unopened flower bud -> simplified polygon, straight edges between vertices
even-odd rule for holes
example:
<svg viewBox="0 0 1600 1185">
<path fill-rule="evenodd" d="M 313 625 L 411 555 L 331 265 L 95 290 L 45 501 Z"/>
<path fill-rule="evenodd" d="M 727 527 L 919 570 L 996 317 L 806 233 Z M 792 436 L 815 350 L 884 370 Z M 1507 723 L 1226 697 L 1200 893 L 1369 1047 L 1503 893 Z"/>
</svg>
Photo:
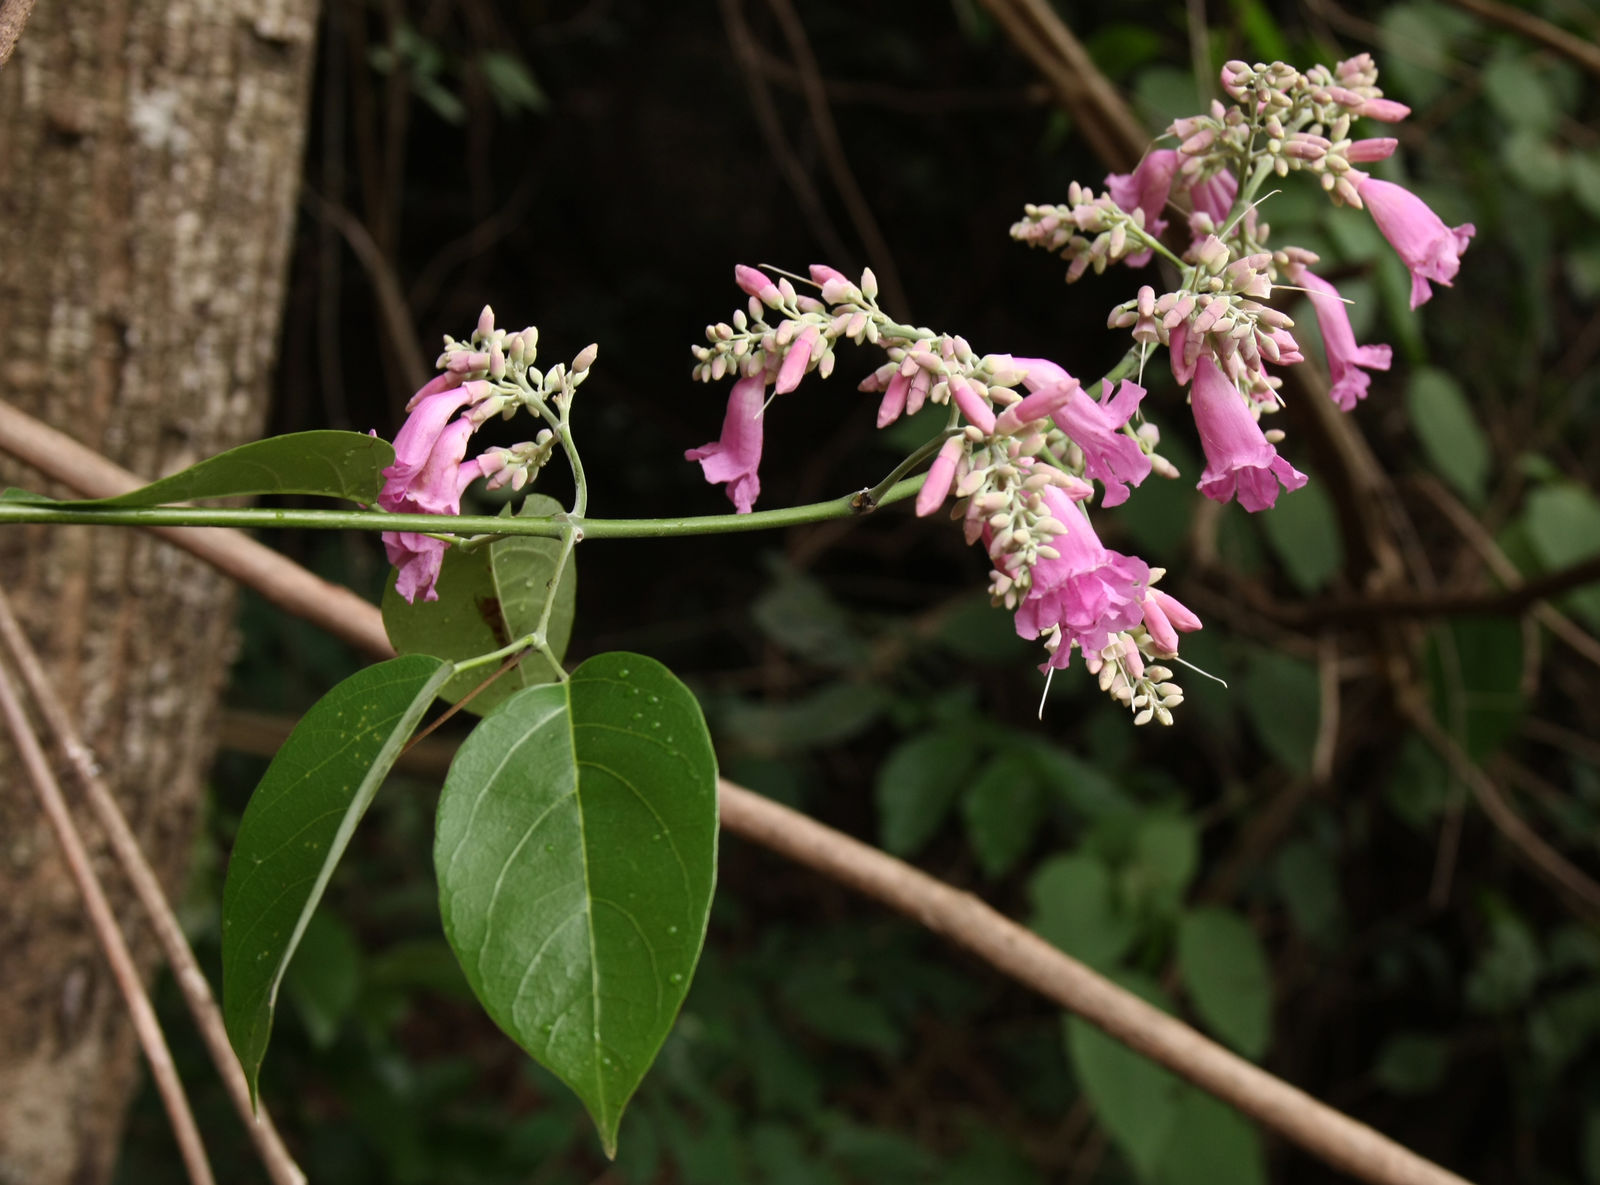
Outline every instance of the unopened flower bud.
<svg viewBox="0 0 1600 1185">
<path fill-rule="evenodd" d="M 758 299 L 766 306 L 776 308 L 782 304 L 782 296 L 776 284 L 763 272 L 747 265 L 739 264 L 735 266 L 735 278 L 738 285 L 748 296 Z"/>
<path fill-rule="evenodd" d="M 592 343 L 587 346 L 574 358 L 571 368 L 573 373 L 580 374 L 588 371 L 597 359 L 598 351 L 598 343 Z"/>
</svg>

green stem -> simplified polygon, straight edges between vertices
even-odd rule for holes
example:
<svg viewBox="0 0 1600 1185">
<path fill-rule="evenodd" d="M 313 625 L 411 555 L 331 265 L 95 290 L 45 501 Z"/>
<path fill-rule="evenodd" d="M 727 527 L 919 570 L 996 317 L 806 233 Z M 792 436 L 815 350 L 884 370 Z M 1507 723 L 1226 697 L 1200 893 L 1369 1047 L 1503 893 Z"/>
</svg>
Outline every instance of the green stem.
<svg viewBox="0 0 1600 1185">
<path fill-rule="evenodd" d="M 959 429 L 951 427 L 927 441 L 899 463 L 884 479 L 874 486 L 861 491 L 852 499 L 852 503 L 860 514 L 870 513 L 883 503 L 885 496 L 909 473 L 930 458 L 942 448 L 946 440 L 957 433 Z"/>
<path fill-rule="evenodd" d="M 1259 162 L 1245 184 L 1241 185 L 1221 231 L 1223 234 L 1238 223 L 1255 198 L 1262 185 L 1274 172 L 1271 158 L 1265 158 Z"/>
<path fill-rule="evenodd" d="M 504 659 L 518 653 L 528 647 L 536 644 L 538 640 L 538 631 L 517 639 L 511 643 L 494 651 L 470 658 L 457 661 L 453 664 L 454 671 L 458 674 Z"/>
<path fill-rule="evenodd" d="M 1122 359 L 1103 376 L 1102 383 L 1109 381 L 1114 386 L 1122 380 L 1131 378 L 1139 373 L 1141 354 L 1139 348 L 1135 346 L 1126 351 Z M 1100 389 L 1100 383 L 1088 389 L 1096 394 Z"/>
<path fill-rule="evenodd" d="M 184 507 L 116 508 L 98 507 L 74 509 L 72 503 L 32 504 L 0 501 L 0 524 L 106 525 L 144 527 L 210 526 L 249 529 L 293 529 L 434 532 L 441 526 L 441 515 L 391 514 L 371 511 Z M 458 534 L 563 538 L 566 531 L 575 526 L 585 539 L 656 538 L 763 530 L 859 516 L 858 495 L 849 495 L 830 501 L 755 513 L 652 519 L 523 518 L 488 515 L 450 516 L 446 521 Z M 914 497 L 925 480 L 920 476 L 898 482 L 877 500 L 879 507 Z"/>
</svg>

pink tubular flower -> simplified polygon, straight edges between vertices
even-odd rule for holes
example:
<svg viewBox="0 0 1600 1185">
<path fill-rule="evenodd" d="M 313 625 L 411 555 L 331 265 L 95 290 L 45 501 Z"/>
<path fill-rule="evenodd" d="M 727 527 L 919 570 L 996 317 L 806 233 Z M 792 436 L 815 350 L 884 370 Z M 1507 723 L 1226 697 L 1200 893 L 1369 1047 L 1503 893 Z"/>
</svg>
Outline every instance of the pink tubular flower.
<svg viewBox="0 0 1600 1185">
<path fill-rule="evenodd" d="M 1180 386 L 1186 386 L 1192 381 L 1201 346 L 1204 342 L 1204 337 L 1197 335 L 1194 339 L 1195 350 L 1194 356 L 1190 357 L 1190 339 L 1187 320 L 1180 322 L 1169 331 L 1169 361 L 1174 377 Z"/>
<path fill-rule="evenodd" d="M 389 562 L 397 568 L 396 591 L 409 603 L 415 601 L 420 594 L 425 601 L 437 601 L 436 585 L 448 545 L 445 541 L 422 534 L 409 532 L 384 532 L 382 539 Z"/>
<path fill-rule="evenodd" d="M 1190 187 L 1190 198 L 1195 212 L 1208 214 L 1214 227 L 1220 229 L 1224 224 L 1238 192 L 1238 182 L 1230 171 L 1223 169 L 1209 178 Z"/>
<path fill-rule="evenodd" d="M 453 370 L 446 370 L 436 376 L 416 392 L 407 403 L 405 409 L 409 415 L 424 399 L 461 385 L 463 381 L 461 374 Z"/>
<path fill-rule="evenodd" d="M 1097 653 L 1109 644 L 1110 634 L 1133 628 L 1141 621 L 1149 570 L 1145 561 L 1108 550 L 1101 544 L 1081 507 L 1052 485 L 1041 493 L 1053 517 L 1066 526 L 1066 533 L 1053 538 L 1051 545 L 1060 555 L 1055 559 L 1041 559 L 1033 565 L 1031 586 L 1014 619 L 1019 636 L 1033 639 L 1057 626 L 1061 632 L 1060 644 L 1046 665 L 1062 669 L 1069 664 L 1073 642 L 1086 653 Z"/>
<path fill-rule="evenodd" d="M 739 514 L 749 513 L 760 491 L 760 484 L 757 472 L 763 445 L 763 405 L 765 393 L 765 377 L 758 375 L 740 379 L 731 390 L 720 439 L 685 452 L 685 459 L 700 462 L 706 481 L 715 484 L 726 483 L 727 493 Z"/>
<path fill-rule="evenodd" d="M 1287 277 L 1311 294 L 1313 307 L 1321 330 L 1332 384 L 1330 395 L 1342 410 L 1348 412 L 1369 393 L 1370 377 L 1363 368 L 1388 371 L 1392 362 L 1392 348 L 1386 344 L 1358 346 L 1344 303 L 1335 286 L 1311 272 L 1302 264 L 1294 261 L 1286 270 Z"/>
<path fill-rule="evenodd" d="M 1357 186 L 1357 192 L 1381 232 L 1405 264 L 1412 276 L 1411 308 L 1415 309 L 1432 297 L 1431 280 L 1450 287 L 1459 269 L 1460 257 L 1475 233 L 1472 223 L 1450 228 L 1420 199 L 1401 186 L 1368 177 Z"/>
<path fill-rule="evenodd" d="M 947 439 L 930 466 L 927 477 L 916 499 L 915 508 L 917 516 L 926 517 L 940 508 L 949 494 L 959 461 L 964 451 L 964 440 L 958 435 Z"/>
<path fill-rule="evenodd" d="M 810 364 L 814 347 L 819 337 L 819 330 L 813 325 L 805 328 L 794 340 L 787 350 L 777 376 L 774 388 L 775 394 L 785 394 L 794 390 L 804 376 Z"/>
<path fill-rule="evenodd" d="M 1346 159 L 1353 163 L 1370 163 L 1388 159 L 1398 147 L 1398 140 L 1394 138 L 1368 138 L 1353 141 L 1345 153 Z"/>
<path fill-rule="evenodd" d="M 764 273 L 747 265 L 740 264 L 735 266 L 735 278 L 738 285 L 747 295 L 755 297 L 769 307 L 777 307 L 782 301 L 781 293 L 776 284 Z"/>
<path fill-rule="evenodd" d="M 1277 453 L 1244 403 L 1239 392 L 1205 355 L 1197 361 L 1190 402 L 1207 462 L 1198 487 L 1205 496 L 1223 503 L 1236 496 L 1247 511 L 1256 512 L 1273 506 L 1279 494 L 1279 482 L 1287 490 L 1299 489 L 1308 479 Z"/>
<path fill-rule="evenodd" d="M 902 365 L 897 368 L 885 387 L 877 417 L 877 427 L 881 429 L 896 421 L 906 409 L 907 397 L 913 377 L 905 373 L 906 367 Z"/>
<path fill-rule="evenodd" d="M 488 393 L 488 385 L 482 382 L 460 383 L 458 375 L 441 374 L 420 390 L 409 405 L 411 412 L 394 439 L 395 463 L 383 471 L 386 492 L 406 487 L 427 462 L 446 426 L 460 409 L 476 402 Z M 455 385 L 440 381 L 454 378 Z"/>
<path fill-rule="evenodd" d="M 947 380 L 950 395 L 966 419 L 986 435 L 991 435 L 995 432 L 996 416 L 988 403 L 961 374 L 951 374 Z"/>
<path fill-rule="evenodd" d="M 464 416 L 452 421 L 437 434 L 432 447 L 422 464 L 403 477 L 397 472 L 398 466 L 383 471 L 388 478 L 379 496 L 379 505 L 387 511 L 449 515 L 459 514 L 459 503 L 462 490 L 461 472 L 468 441 L 476 426 Z M 471 475 L 476 478 L 478 471 L 475 464 Z"/>
<path fill-rule="evenodd" d="M 1411 109 L 1406 105 L 1393 100 L 1378 98 L 1364 100 L 1353 110 L 1352 114 L 1382 122 L 1396 123 L 1402 121 L 1410 115 Z"/>
<path fill-rule="evenodd" d="M 385 481 L 378 498 L 379 507 L 389 512 L 458 515 L 462 491 L 482 472 L 478 461 L 462 463 L 469 439 L 477 427 L 469 409 L 491 393 L 488 384 L 480 381 L 461 383 L 460 374 L 448 372 L 437 376 L 420 390 L 410 403 L 411 413 L 395 438 L 395 463 L 382 471 Z M 420 594 L 425 600 L 437 600 L 436 585 L 447 543 L 414 532 L 384 532 L 382 536 L 388 558 L 398 569 L 397 590 L 410 602 Z M 469 414 L 456 417 L 457 411 L 468 406 Z"/>
<path fill-rule="evenodd" d="M 1113 201 L 1124 210 L 1130 213 L 1137 209 L 1143 211 L 1145 230 L 1158 238 L 1165 230 L 1167 223 L 1163 216 L 1179 161 L 1177 151 L 1168 148 L 1149 151 L 1131 174 L 1113 174 L 1106 178 L 1106 188 Z M 1132 267 L 1142 267 L 1150 261 L 1153 252 L 1148 250 L 1129 256 L 1126 262 Z"/>
<path fill-rule="evenodd" d="M 1178 632 L 1192 632 L 1203 627 L 1197 616 L 1179 601 L 1158 589 L 1149 589 L 1141 605 L 1144 624 L 1157 653 L 1169 657 L 1177 655 L 1179 647 Z"/>
<path fill-rule="evenodd" d="M 1109 383 L 1104 388 L 1101 402 L 1096 402 L 1071 375 L 1053 363 L 1040 359 L 1016 358 L 1015 363 L 1029 368 L 1023 381 L 1032 394 L 1003 412 L 997 423 L 1021 425 L 1048 415 L 1082 450 L 1086 475 L 1104 485 L 1103 506 L 1112 507 L 1128 500 L 1128 485 L 1139 486 L 1152 470 L 1152 462 L 1136 442 L 1121 430 L 1136 410 L 1146 391 L 1141 387 L 1125 380 L 1112 398 Z"/>
</svg>

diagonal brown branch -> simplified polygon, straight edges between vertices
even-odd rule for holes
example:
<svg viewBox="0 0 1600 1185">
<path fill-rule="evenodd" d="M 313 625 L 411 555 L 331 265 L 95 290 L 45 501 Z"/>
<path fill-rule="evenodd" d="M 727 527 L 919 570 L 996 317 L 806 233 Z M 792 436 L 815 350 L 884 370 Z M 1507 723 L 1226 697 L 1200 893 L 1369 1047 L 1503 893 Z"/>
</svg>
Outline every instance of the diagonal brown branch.
<svg viewBox="0 0 1600 1185">
<path fill-rule="evenodd" d="M 86 846 L 72 819 L 45 754 L 4 667 L 0 665 L 0 715 L 4 717 L 48 821 L 55 834 L 71 874 L 84 900 L 86 911 L 127 1006 L 180 1149 L 188 1177 L 196 1185 L 215 1185 L 205 1149 L 160 1025 L 103 888 L 92 867 Z"/>
<path fill-rule="evenodd" d="M 4 66 L 10 59 L 27 21 L 35 5 L 35 0 L 0 0 L 0 67 Z"/>
<path fill-rule="evenodd" d="M 186 1002 L 235 1107 L 256 1146 L 273 1185 L 306 1185 L 306 1178 L 291 1157 L 265 1108 L 254 1108 L 244 1073 L 231 1047 L 220 1012 L 207 981 L 155 874 L 110 790 L 101 777 L 93 753 L 84 742 L 12 610 L 4 590 L 0 588 L 0 638 L 51 732 L 67 755 L 117 859 L 140 900 Z"/>
<path fill-rule="evenodd" d="M 1132 169 L 1144 155 L 1151 137 L 1083 46 L 1046 0 L 981 0 L 1018 49 L 1028 57 L 1075 120 L 1084 137 L 1105 166 L 1119 173 Z"/>
<path fill-rule="evenodd" d="M 1406 710 L 1412 723 L 1461 781 L 1465 783 L 1493 824 L 1541 878 L 1570 900 L 1587 923 L 1593 925 L 1600 920 L 1600 885 L 1569 861 L 1534 831 L 1516 812 L 1495 783 L 1420 704 L 1410 704 Z"/>
<path fill-rule="evenodd" d="M 1001 972 L 1093 1023 L 1138 1052 L 1180 1074 L 1337 1167 L 1376 1185 L 1466 1185 L 1463 1179 L 1248 1062 L 1104 978 L 981 902 L 890 856 L 726 780 L 718 786 L 724 827 L 831 877 L 903 913 L 982 958 Z M 247 581 L 281 605 L 272 586 L 303 579 L 303 569 L 232 531 L 186 530 L 175 542 L 205 560 L 220 552 L 231 558 L 242 548 L 262 551 Z M 342 637 L 362 636 L 372 640 L 368 652 L 385 658 L 394 652 L 382 632 L 379 609 L 351 597 L 299 603 L 301 617 L 338 630 Z M 120 472 L 123 491 L 143 482 L 60 434 L 51 433 L 52 473 L 87 493 L 74 479 L 82 471 L 97 472 L 100 494 L 108 477 Z M 41 459 L 16 447 L 16 426 L 31 419 L 0 403 L 0 447 L 35 465 Z"/>
<path fill-rule="evenodd" d="M 1450 0 L 1455 6 L 1510 29 L 1559 53 L 1600 77 L 1600 45 L 1571 33 L 1525 9 L 1493 0 Z"/>
</svg>

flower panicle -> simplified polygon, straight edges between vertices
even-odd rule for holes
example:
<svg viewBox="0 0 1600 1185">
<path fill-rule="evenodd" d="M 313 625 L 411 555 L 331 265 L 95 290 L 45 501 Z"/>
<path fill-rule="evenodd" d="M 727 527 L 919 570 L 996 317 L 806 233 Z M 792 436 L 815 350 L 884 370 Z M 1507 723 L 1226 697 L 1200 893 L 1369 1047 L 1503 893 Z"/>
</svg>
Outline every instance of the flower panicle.
<svg viewBox="0 0 1600 1185">
<path fill-rule="evenodd" d="M 536 366 L 538 331 L 534 326 L 513 333 L 497 327 L 492 309 L 485 306 L 471 335 L 461 342 L 447 335 L 436 364 L 440 373 L 419 389 L 407 404 L 408 417 L 394 439 L 395 462 L 384 470 L 378 505 L 387 512 L 459 516 L 461 497 L 472 482 L 483 477 L 489 489 L 523 490 L 549 461 L 562 438 L 551 428 L 542 428 L 531 441 L 489 449 L 469 460 L 465 458 L 471 437 L 483 423 L 499 414 L 509 419 L 519 408 L 564 424 L 573 396 L 597 359 L 598 345 L 590 344 L 571 361 L 542 370 Z M 437 585 L 448 542 L 425 533 L 383 532 L 382 537 L 389 560 L 397 569 L 396 588 L 406 600 L 438 600 Z"/>
<path fill-rule="evenodd" d="M 1135 713 L 1135 723 L 1168 722 L 1182 695 L 1165 663 L 1176 657 L 1179 633 L 1200 627 L 1199 618 L 1154 585 L 1160 570 L 1102 546 L 1088 522 L 1089 505 L 1117 506 L 1152 473 L 1174 479 L 1178 470 L 1159 453 L 1161 431 L 1141 415 L 1145 366 L 1155 348 L 1166 348 L 1172 373 L 1186 392 L 1207 463 L 1196 484 L 1205 496 L 1259 512 L 1308 481 L 1277 449 L 1284 432 L 1262 426 L 1281 406 L 1279 368 L 1304 360 L 1292 318 L 1272 303 L 1285 286 L 1305 291 L 1320 328 L 1334 402 L 1347 412 L 1368 394 L 1372 374 L 1392 364 L 1389 346 L 1358 344 L 1337 289 L 1310 269 L 1318 258 L 1302 248 L 1269 246 L 1271 228 L 1260 216 L 1261 188 L 1271 177 L 1309 172 L 1337 204 L 1366 210 L 1412 274 L 1414 308 L 1453 280 L 1474 227 L 1448 227 L 1418 197 L 1362 169 L 1394 154 L 1396 138 L 1358 134 L 1357 120 L 1400 123 L 1410 110 L 1383 95 L 1372 58 L 1362 55 L 1302 72 L 1284 63 L 1227 62 L 1220 77 L 1229 102 L 1176 121 L 1130 173 L 1108 176 L 1101 191 L 1073 182 L 1062 204 L 1027 204 L 1010 237 L 1064 258 L 1069 283 L 1117 264 L 1141 268 L 1159 254 L 1178 267 L 1179 282 L 1168 292 L 1148 283 L 1109 313 L 1108 325 L 1129 332 L 1133 347 L 1105 381 L 1090 387 L 1050 360 L 978 353 L 958 336 L 896 322 L 880 307 L 871 271 L 855 280 L 823 264 L 811 267 L 808 293 L 801 277 L 740 265 L 734 275 L 748 305 L 706 330 L 706 344 L 694 347 L 696 379 L 736 378 L 721 439 L 688 453 L 744 512 L 755 502 L 763 414 L 773 396 L 792 393 L 812 374 L 828 377 L 841 341 L 878 348 L 885 358 L 858 386 L 879 397 L 876 420 L 881 429 L 932 404 L 949 408 L 945 434 L 919 456 L 931 464 L 915 510 L 927 517 L 951 502 L 969 543 L 983 545 L 991 558 L 990 596 L 1015 615 L 1019 634 L 1044 640 L 1050 669 L 1065 666 L 1076 650 L 1106 690 Z M 1168 235 L 1179 218 L 1185 247 Z"/>
</svg>

